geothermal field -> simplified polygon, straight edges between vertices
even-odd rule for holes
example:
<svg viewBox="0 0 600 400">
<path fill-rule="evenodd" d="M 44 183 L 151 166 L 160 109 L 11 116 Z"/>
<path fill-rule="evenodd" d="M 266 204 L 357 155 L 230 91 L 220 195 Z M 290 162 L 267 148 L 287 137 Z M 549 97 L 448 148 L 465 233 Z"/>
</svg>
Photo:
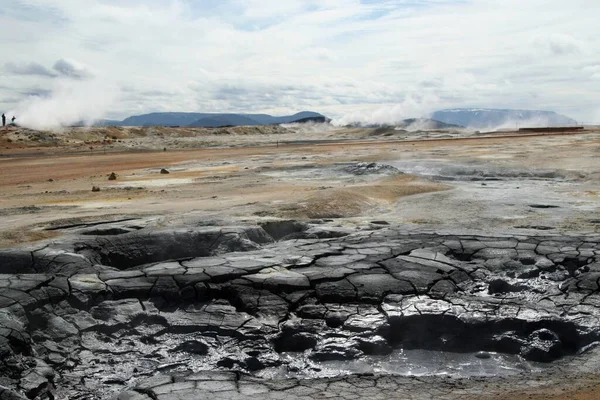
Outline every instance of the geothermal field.
<svg viewBox="0 0 600 400">
<path fill-rule="evenodd" d="M 391 127 L 356 128 L 311 124 L 217 128 L 104 127 L 38 131 L 14 126 L 0 132 L 0 230 L 0 399 L 116 399 L 121 400 L 222 399 L 587 399 L 600 399 L 600 129 L 477 132 L 464 129 L 404 130 Z"/>
</svg>

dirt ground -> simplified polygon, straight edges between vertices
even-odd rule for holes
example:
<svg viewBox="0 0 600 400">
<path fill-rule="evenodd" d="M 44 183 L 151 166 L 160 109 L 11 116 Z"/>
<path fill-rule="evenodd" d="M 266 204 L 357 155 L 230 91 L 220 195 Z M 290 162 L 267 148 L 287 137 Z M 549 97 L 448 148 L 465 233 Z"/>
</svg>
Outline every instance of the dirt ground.
<svg viewBox="0 0 600 400">
<path fill-rule="evenodd" d="M 78 147 L 69 146 L 70 137 L 63 133 L 58 151 L 49 152 L 48 147 L 37 147 L 38 141 L 20 142 L 20 148 L 4 149 L 0 161 L 0 246 L 7 247 L 54 236 L 57 232 L 44 230 L 52 221 L 67 220 L 88 221 L 126 215 L 161 215 L 164 219 L 177 218 L 188 213 L 209 218 L 217 217 L 237 221 L 261 218 L 337 218 L 342 223 L 359 225 L 375 219 L 451 230 L 477 228 L 483 218 L 491 230 L 513 228 L 518 218 L 520 224 L 539 225 L 550 219 L 560 231 L 597 232 L 600 173 L 597 168 L 600 139 L 598 131 L 588 130 L 583 133 L 563 135 L 522 136 L 505 133 L 493 136 L 461 135 L 440 139 L 422 138 L 423 134 L 414 139 L 372 137 L 362 132 L 361 140 L 347 140 L 348 135 L 356 138 L 356 129 L 349 133 L 342 130 L 331 133 L 238 135 L 229 137 L 230 147 L 135 151 L 124 147 L 118 151 L 81 153 Z M 542 187 L 521 188 L 520 199 L 527 202 L 531 196 L 556 197 L 562 213 L 559 221 L 552 221 L 553 215 L 543 210 L 534 214 L 529 210 L 510 208 L 497 212 L 495 198 L 489 198 L 494 181 L 486 184 L 487 192 L 472 192 L 473 187 L 418 174 L 353 176 L 342 173 L 342 166 L 357 162 L 416 163 L 425 161 L 540 170 L 559 171 L 568 182 L 549 183 Z M 505 187 L 494 187 L 496 193 L 506 193 Z M 107 180 L 112 171 L 117 174 L 117 180 Z M 256 146 L 247 146 L 251 137 L 256 139 Z M 306 142 L 289 144 L 300 137 Z M 321 142 L 325 135 L 330 141 L 339 138 L 334 142 Z M 171 173 L 160 174 L 164 167 Z M 92 192 L 94 185 L 101 191 Z M 489 197 L 477 198 L 482 193 Z"/>
<path fill-rule="evenodd" d="M 57 225 L 123 218 L 127 216 L 157 216 L 160 225 L 191 217 L 243 222 L 274 218 L 313 219 L 334 219 L 343 225 L 358 226 L 377 220 L 448 231 L 477 229 L 492 232 L 520 229 L 525 233 L 536 233 L 535 229 L 551 229 L 556 232 L 600 233 L 600 163 L 600 130 L 590 129 L 578 133 L 529 135 L 512 132 L 478 136 L 470 132 L 400 132 L 390 137 L 380 137 L 365 129 L 295 128 L 291 130 L 270 127 L 257 130 L 190 131 L 176 128 L 142 129 L 96 128 L 88 131 L 74 129 L 51 133 L 14 129 L 0 133 L 0 247 L 13 247 L 56 237 L 57 231 L 49 229 Z M 520 389 L 495 396 L 480 394 L 474 399 L 600 399 L 600 385 L 596 375 L 545 388 Z M 358 162 L 378 162 L 397 166 L 403 174 L 352 175 L 343 169 Z M 493 168 L 489 180 L 443 179 L 428 170 L 439 166 L 458 171 L 458 177 L 472 169 Z M 107 179 L 113 171 L 118 177 L 114 180 Z"/>
</svg>

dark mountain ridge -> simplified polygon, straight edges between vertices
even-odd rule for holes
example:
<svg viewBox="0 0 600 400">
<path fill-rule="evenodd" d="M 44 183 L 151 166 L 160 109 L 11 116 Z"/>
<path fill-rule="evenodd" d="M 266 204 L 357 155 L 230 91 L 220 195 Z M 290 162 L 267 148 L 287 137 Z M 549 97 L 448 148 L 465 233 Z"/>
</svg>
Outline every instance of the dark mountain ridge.
<svg viewBox="0 0 600 400">
<path fill-rule="evenodd" d="M 307 111 L 303 111 L 293 115 L 281 116 L 273 116 L 265 114 L 211 113 L 171 112 L 162 112 L 152 113 L 128 117 L 121 121 L 115 120 L 107 120 L 99 121 L 95 125 L 110 126 L 169 126 L 202 127 L 241 126 L 252 125 L 271 125 L 289 123 L 299 123 L 313 121 L 329 121 L 323 115 L 315 112 Z"/>
</svg>

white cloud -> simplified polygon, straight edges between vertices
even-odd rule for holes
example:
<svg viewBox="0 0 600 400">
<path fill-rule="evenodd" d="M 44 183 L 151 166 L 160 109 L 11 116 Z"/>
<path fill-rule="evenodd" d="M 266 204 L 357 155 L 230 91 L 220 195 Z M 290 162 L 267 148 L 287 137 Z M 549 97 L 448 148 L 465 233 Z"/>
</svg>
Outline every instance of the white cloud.
<svg viewBox="0 0 600 400">
<path fill-rule="evenodd" d="M 9 62 L 5 64 L 5 69 L 8 73 L 18 75 L 36 75 L 41 76 L 52 77 L 56 76 L 56 74 L 40 64 L 35 62 L 23 63 L 19 63 Z"/>
<path fill-rule="evenodd" d="M 71 78 L 81 79 L 92 78 L 94 75 L 89 67 L 75 60 L 69 59 L 59 59 L 54 63 L 53 69 L 63 76 Z"/>
<path fill-rule="evenodd" d="M 550 34 L 550 35 L 541 37 L 540 35 L 533 40 L 534 45 L 554 56 L 564 56 L 577 55 L 583 53 L 586 47 L 584 43 L 569 35 L 563 34 Z"/>
<path fill-rule="evenodd" d="M 53 78 L 60 76 L 78 79 L 85 79 L 94 77 L 94 74 L 89 66 L 72 59 L 59 59 L 54 64 L 51 70 L 39 63 L 35 62 L 20 62 L 22 63 L 8 62 L 5 64 L 4 69 L 7 73 L 14 75 L 34 75 Z"/>
<path fill-rule="evenodd" d="M 7 0 L 6 14 L 0 14 L 0 50 L 5 54 L 17 55 L 20 61 L 4 71 L 14 74 L 8 90 L 0 91 L 0 103 L 7 104 L 7 99 L 25 98 L 28 90 L 54 90 L 52 82 L 39 67 L 56 65 L 55 70 L 45 69 L 51 74 L 112 82 L 128 90 L 111 107 L 113 118 L 153 111 L 202 111 L 291 112 L 307 109 L 325 112 L 335 119 L 356 117 L 388 119 L 430 108 L 409 106 L 413 99 L 435 98 L 431 106 L 443 108 L 465 106 L 548 109 L 586 120 L 595 118 L 595 109 L 600 100 L 600 82 L 596 71 L 584 70 L 585 66 L 600 65 L 600 38 L 596 15 L 600 15 L 600 3 L 585 0 L 473 1 L 437 0 L 382 0 L 376 1 L 342 0 L 121 0 Z M 40 73 L 22 75 L 27 71 Z"/>
</svg>

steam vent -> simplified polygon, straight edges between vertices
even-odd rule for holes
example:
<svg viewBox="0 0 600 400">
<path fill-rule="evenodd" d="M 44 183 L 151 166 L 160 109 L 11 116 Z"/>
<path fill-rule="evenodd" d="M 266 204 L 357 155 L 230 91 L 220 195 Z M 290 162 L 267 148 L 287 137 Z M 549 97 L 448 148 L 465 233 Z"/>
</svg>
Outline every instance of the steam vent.
<svg viewBox="0 0 600 400">
<path fill-rule="evenodd" d="M 327 394 L 342 398 L 469 398 L 481 377 L 490 376 L 489 383 L 501 386 L 525 374 L 565 370 L 583 372 L 599 367 L 594 343 L 600 337 L 600 236 L 488 236 L 426 234 L 390 224 L 359 231 L 337 228 L 319 220 L 312 223 L 285 221 L 242 226 L 185 226 L 174 229 L 146 227 L 146 220 L 134 220 L 60 228 L 70 233 L 46 246 L 0 250 L 0 336 L 2 344 L 0 399 L 103 398 L 142 400 L 222 398 L 233 399 L 324 398 Z"/>
</svg>

